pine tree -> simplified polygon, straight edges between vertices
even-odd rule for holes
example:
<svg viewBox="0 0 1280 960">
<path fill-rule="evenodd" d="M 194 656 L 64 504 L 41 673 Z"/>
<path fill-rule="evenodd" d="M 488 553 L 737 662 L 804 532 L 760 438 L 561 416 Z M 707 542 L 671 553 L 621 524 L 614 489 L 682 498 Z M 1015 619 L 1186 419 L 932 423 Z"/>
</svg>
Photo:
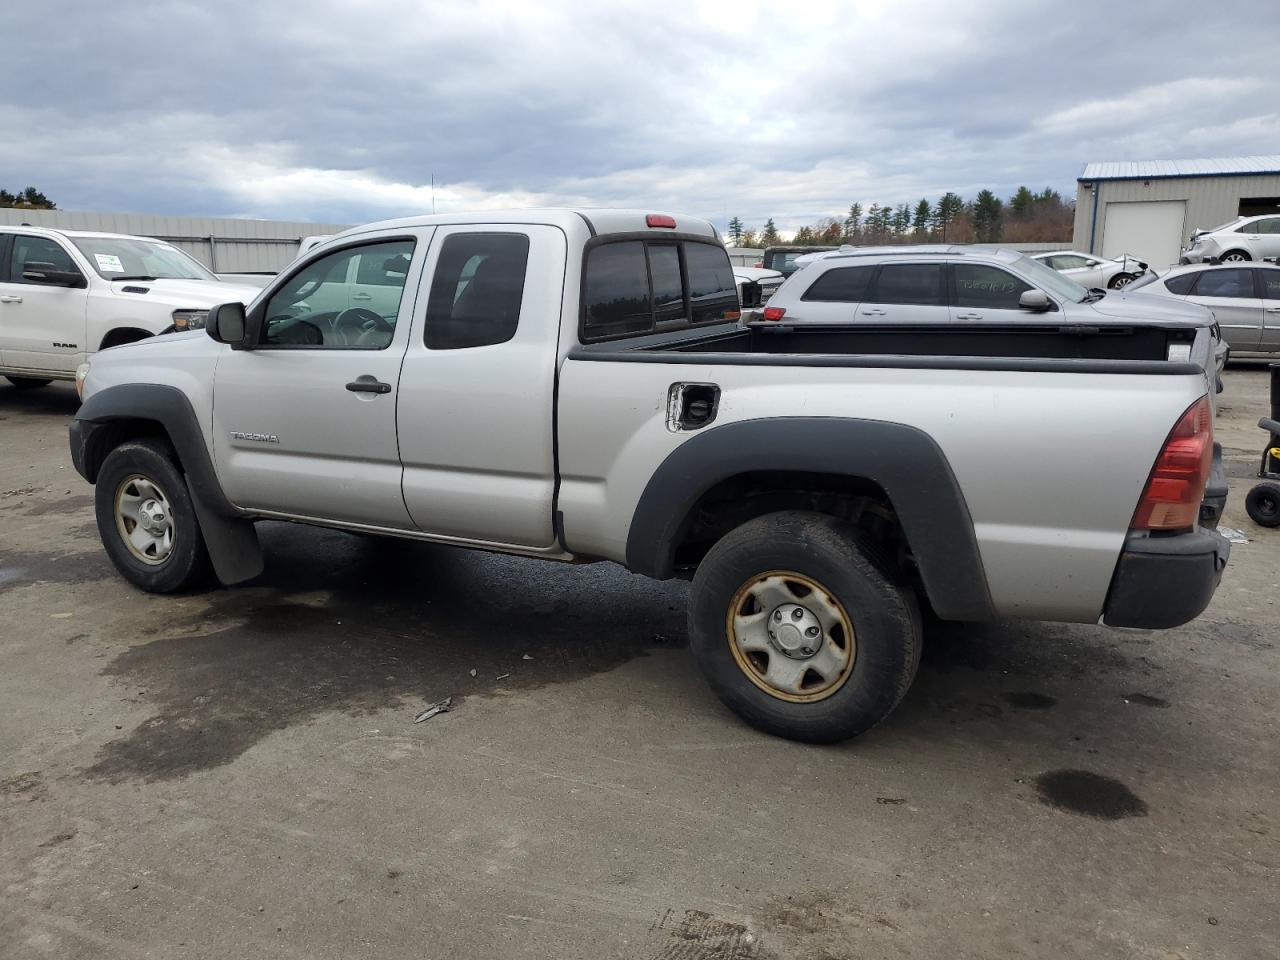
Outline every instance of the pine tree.
<svg viewBox="0 0 1280 960">
<path fill-rule="evenodd" d="M 988 189 L 982 189 L 975 199 L 972 210 L 973 224 L 977 242 L 994 243 L 1000 241 L 1003 215 L 1003 203 Z"/>
<path fill-rule="evenodd" d="M 736 216 L 729 220 L 728 227 L 728 235 L 734 247 L 741 247 L 744 228 L 742 220 Z"/>
<path fill-rule="evenodd" d="M 916 238 L 921 240 L 926 239 L 929 235 L 933 214 L 932 208 L 928 200 L 922 198 L 915 207 L 913 225 Z"/>
<path fill-rule="evenodd" d="M 779 234 L 773 219 L 769 218 L 766 222 L 760 237 L 760 243 L 764 246 L 773 246 L 779 244 Z"/>
<path fill-rule="evenodd" d="M 803 226 L 795 233 L 794 242 L 795 245 L 815 245 L 814 234 L 812 228 L 808 226 Z"/>
<path fill-rule="evenodd" d="M 56 209 L 56 205 L 41 192 L 31 186 L 27 186 L 22 192 L 18 194 L 8 206 L 36 209 L 44 209 L 51 210 Z"/>
<path fill-rule="evenodd" d="M 962 215 L 964 208 L 963 200 L 956 194 L 952 192 L 946 192 L 937 204 L 934 213 L 934 224 L 944 242 L 948 239 L 948 227 Z"/>
<path fill-rule="evenodd" d="M 910 204 L 903 203 L 895 207 L 892 218 L 892 226 L 895 236 L 899 238 L 905 237 L 911 225 L 912 219 Z"/>
<path fill-rule="evenodd" d="M 1010 198 L 1008 206 L 1011 217 L 1018 220 L 1028 220 L 1032 218 L 1037 197 L 1024 185 L 1019 187 L 1014 196 Z"/>
<path fill-rule="evenodd" d="M 844 222 L 844 240 L 849 243 L 855 243 L 861 239 L 862 229 L 862 205 L 856 202 L 850 205 L 848 214 Z"/>
</svg>

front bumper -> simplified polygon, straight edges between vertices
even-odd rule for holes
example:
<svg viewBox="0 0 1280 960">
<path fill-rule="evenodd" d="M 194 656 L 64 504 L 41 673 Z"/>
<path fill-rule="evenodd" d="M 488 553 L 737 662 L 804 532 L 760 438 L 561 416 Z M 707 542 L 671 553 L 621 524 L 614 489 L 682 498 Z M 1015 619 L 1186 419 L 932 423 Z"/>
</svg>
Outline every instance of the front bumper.
<svg viewBox="0 0 1280 960">
<path fill-rule="evenodd" d="M 1229 557 L 1230 543 L 1215 530 L 1201 527 L 1192 532 L 1162 537 L 1133 532 L 1127 538 L 1114 574 L 1101 621 L 1109 626 L 1160 629 L 1181 625 L 1195 618 L 1207 607 L 1217 587 Z"/>
<path fill-rule="evenodd" d="M 71 422 L 69 429 L 69 441 L 71 458 L 76 471 L 85 479 L 92 483 L 95 479 L 90 473 L 87 467 L 87 457 L 86 452 L 90 435 L 100 426 L 91 422 L 76 419 Z"/>
</svg>

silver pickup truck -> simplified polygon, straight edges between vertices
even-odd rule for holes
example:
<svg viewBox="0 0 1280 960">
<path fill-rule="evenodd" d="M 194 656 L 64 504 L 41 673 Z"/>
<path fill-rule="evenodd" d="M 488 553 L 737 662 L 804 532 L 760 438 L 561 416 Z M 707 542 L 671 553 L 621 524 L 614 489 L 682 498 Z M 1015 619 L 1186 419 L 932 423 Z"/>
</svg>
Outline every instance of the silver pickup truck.
<svg viewBox="0 0 1280 960">
<path fill-rule="evenodd" d="M 1213 455 L 1207 328 L 1177 321 L 1114 328 L 1029 322 L 947 328 L 893 325 L 744 329 L 727 252 L 708 222 L 663 214 L 591 210 L 418 217 L 351 229 L 310 250 L 252 301 L 214 307 L 203 332 L 170 335 L 99 354 L 80 375 L 84 403 L 69 430 L 74 466 L 96 489 L 97 521 L 107 553 L 126 580 L 150 592 L 185 590 L 211 570 L 227 585 L 256 576 L 264 566 L 254 521 L 285 520 L 566 561 L 612 560 L 650 578 L 692 577 L 688 629 L 695 659 L 718 696 L 752 725 L 795 740 L 832 741 L 860 734 L 888 715 L 910 686 L 920 656 L 922 607 L 953 621 L 1021 617 L 1164 629 L 1192 619 L 1208 605 L 1229 555 L 1226 541 L 1197 522 Z"/>
</svg>

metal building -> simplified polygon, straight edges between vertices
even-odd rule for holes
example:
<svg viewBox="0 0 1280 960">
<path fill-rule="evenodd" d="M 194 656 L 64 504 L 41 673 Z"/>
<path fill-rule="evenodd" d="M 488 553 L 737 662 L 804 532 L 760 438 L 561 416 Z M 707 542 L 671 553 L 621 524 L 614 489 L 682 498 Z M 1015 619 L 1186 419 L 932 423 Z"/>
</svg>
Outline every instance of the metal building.
<svg viewBox="0 0 1280 960">
<path fill-rule="evenodd" d="M 173 243 L 218 273 L 244 273 L 277 272 L 290 262 L 297 253 L 299 240 L 306 236 L 331 234 L 347 229 L 347 225 L 275 221 L 134 214 L 36 210 L 19 208 L 0 208 L 0 225 L 27 225 L 60 229 L 109 232 L 151 237 Z"/>
<path fill-rule="evenodd" d="M 1280 211 L 1280 155 L 1215 159 L 1087 163 L 1079 179 L 1074 230 L 1076 248 L 1109 257 L 1130 253 L 1160 269 L 1176 263 L 1192 229 L 1211 229 L 1240 217 Z"/>
</svg>

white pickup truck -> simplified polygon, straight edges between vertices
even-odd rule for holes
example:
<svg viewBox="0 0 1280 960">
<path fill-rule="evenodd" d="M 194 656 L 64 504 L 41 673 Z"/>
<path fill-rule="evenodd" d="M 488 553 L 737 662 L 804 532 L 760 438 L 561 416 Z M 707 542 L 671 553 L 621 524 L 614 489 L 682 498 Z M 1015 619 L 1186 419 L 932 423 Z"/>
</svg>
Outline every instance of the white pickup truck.
<svg viewBox="0 0 1280 960">
<path fill-rule="evenodd" d="M 54 380 L 72 380 L 78 367 L 93 352 L 174 330 L 202 327 L 208 308 L 229 298 L 251 298 L 257 291 L 255 287 L 223 283 L 187 254 L 169 244 L 144 237 L 35 228 L 0 226 L 0 373 L 18 387 L 40 387 Z"/>
<path fill-rule="evenodd" d="M 1227 541 L 1197 522 L 1213 455 L 1207 328 L 1176 320 L 1121 327 L 1021 321 L 945 329 L 910 324 L 748 329 L 737 324 L 739 304 L 725 248 L 706 221 L 629 211 L 520 211 L 402 219 L 353 229 L 307 253 L 247 306 L 233 301 L 211 310 L 206 332 L 159 337 L 95 357 L 82 381 L 84 403 L 69 429 L 72 461 L 96 490 L 97 521 L 106 550 L 123 577 L 146 591 L 188 589 L 211 569 L 227 584 L 255 577 L 264 567 L 254 523 L 265 518 L 575 562 L 612 560 L 651 578 L 692 577 L 688 630 L 695 659 L 716 692 L 748 722 L 788 738 L 828 742 L 862 733 L 887 715 L 906 692 L 919 662 L 923 605 L 945 619 L 1039 618 L 1163 629 L 1196 617 L 1210 601 L 1228 557 Z"/>
</svg>

